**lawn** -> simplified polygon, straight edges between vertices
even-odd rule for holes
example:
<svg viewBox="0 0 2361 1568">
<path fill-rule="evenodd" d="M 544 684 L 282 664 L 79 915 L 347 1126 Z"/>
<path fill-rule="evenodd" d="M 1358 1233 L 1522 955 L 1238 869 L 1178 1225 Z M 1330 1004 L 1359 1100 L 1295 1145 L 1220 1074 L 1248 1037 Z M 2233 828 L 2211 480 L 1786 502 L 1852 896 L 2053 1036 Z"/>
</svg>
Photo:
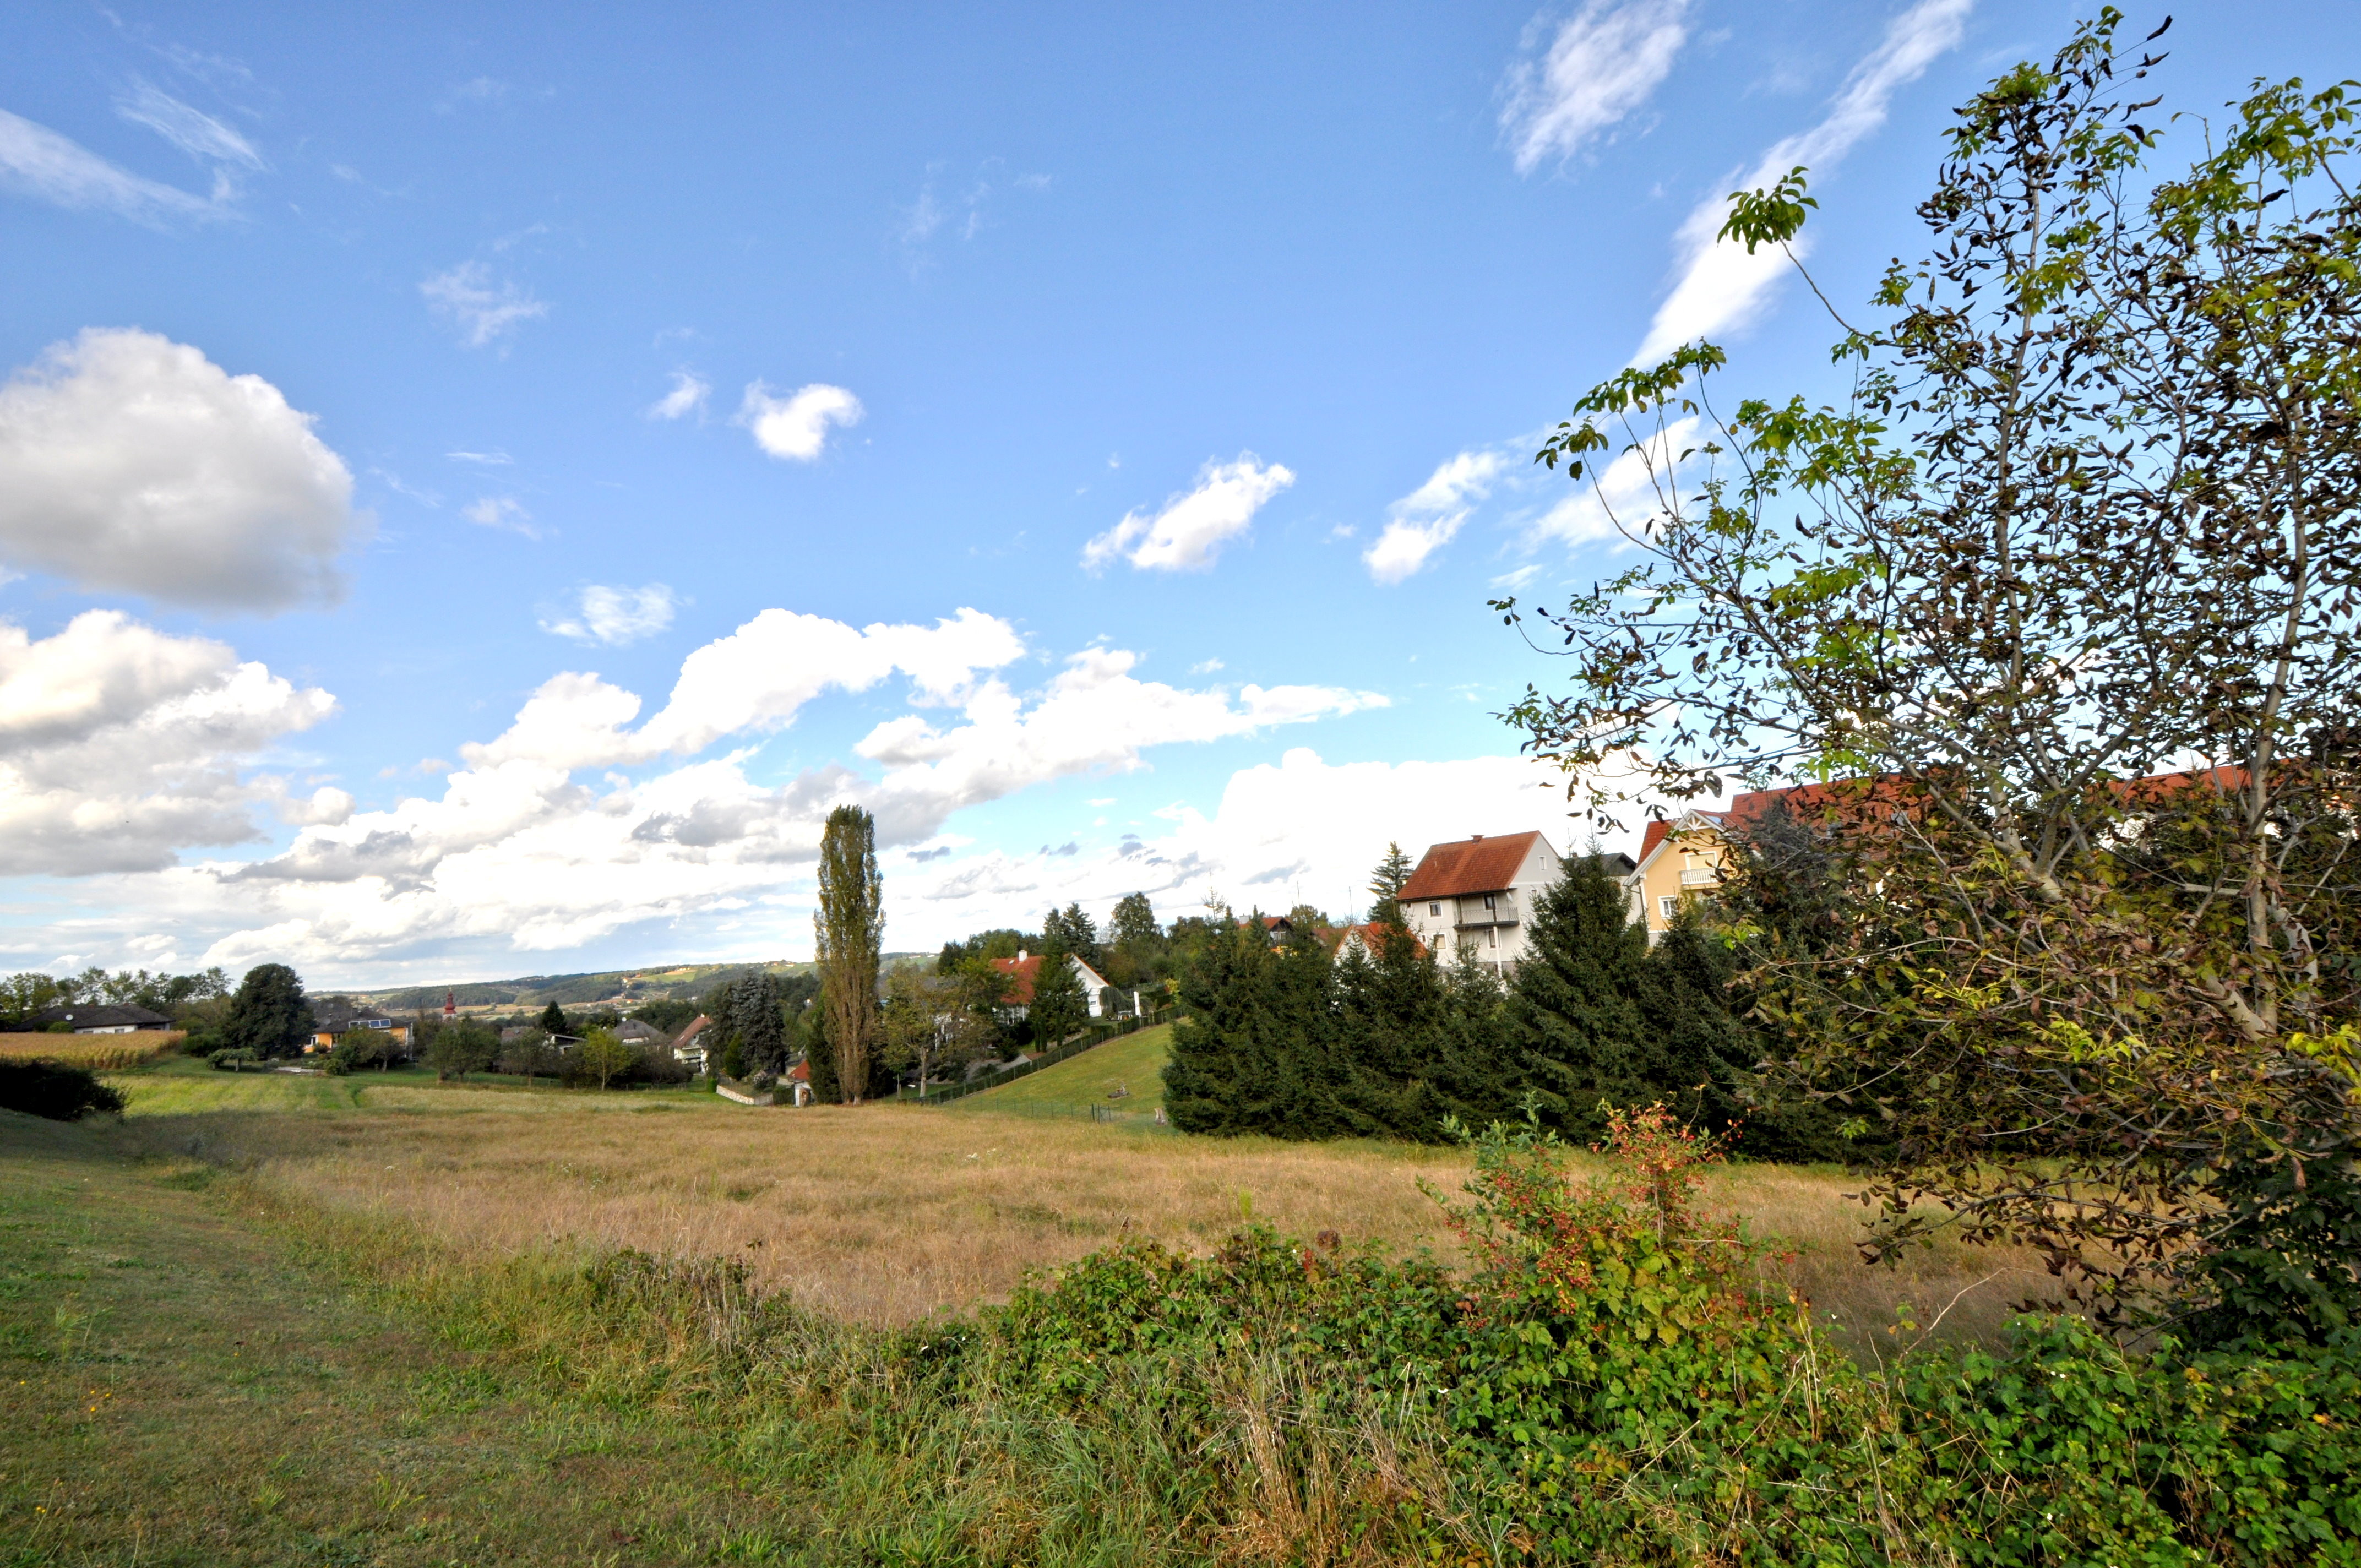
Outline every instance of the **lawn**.
<svg viewBox="0 0 2361 1568">
<path fill-rule="evenodd" d="M 1162 1025 L 1123 1036 L 1041 1070 L 952 1102 L 953 1108 L 963 1112 L 987 1110 L 1035 1114 L 1104 1114 L 1148 1119 L 1163 1105 L 1161 1070 L 1170 1055 L 1171 1025 Z"/>
</svg>

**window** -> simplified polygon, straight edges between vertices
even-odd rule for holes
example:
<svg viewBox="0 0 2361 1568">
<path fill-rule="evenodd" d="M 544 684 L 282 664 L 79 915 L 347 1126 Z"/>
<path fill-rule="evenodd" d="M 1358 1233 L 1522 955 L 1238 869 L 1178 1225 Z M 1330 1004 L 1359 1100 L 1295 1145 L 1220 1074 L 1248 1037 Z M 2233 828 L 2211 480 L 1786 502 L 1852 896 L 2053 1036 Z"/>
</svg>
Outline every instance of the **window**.
<svg viewBox="0 0 2361 1568">
<path fill-rule="evenodd" d="M 1429 906 L 1430 917 L 1440 917 L 1440 902 L 1431 902 Z"/>
<path fill-rule="evenodd" d="M 1659 900 L 1662 917 L 1666 923 L 1674 920 L 1677 915 L 1679 901 L 1677 895 L 1662 895 Z"/>
<path fill-rule="evenodd" d="M 1484 895 L 1483 903 L 1484 907 L 1488 913 L 1496 909 L 1496 895 Z"/>
</svg>

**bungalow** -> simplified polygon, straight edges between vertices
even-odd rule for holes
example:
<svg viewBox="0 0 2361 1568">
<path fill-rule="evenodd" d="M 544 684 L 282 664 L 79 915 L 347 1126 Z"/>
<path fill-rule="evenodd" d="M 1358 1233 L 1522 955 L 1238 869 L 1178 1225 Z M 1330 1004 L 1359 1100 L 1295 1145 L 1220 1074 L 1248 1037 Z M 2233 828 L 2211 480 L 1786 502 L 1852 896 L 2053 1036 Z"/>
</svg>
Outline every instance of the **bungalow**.
<svg viewBox="0 0 2361 1568">
<path fill-rule="evenodd" d="M 410 1025 L 400 1022 L 385 1012 L 363 1005 L 356 1005 L 338 998 L 314 1003 L 314 1026 L 310 1042 L 305 1046 L 305 1055 L 332 1051 L 339 1036 L 352 1031 L 369 1030 L 389 1034 L 394 1043 L 407 1049 L 411 1039 Z"/>
<path fill-rule="evenodd" d="M 143 1007 L 128 1004 L 71 1004 L 47 1009 L 31 1018 L 32 1028 L 45 1030 L 62 1023 L 75 1035 L 108 1035 L 171 1029 L 171 1018 Z"/>
<path fill-rule="evenodd" d="M 1022 1020 L 1028 1011 L 1043 955 L 1032 955 L 1021 948 L 1016 958 L 993 959 L 994 968 L 1010 979 L 1002 1009 L 1014 1020 Z M 1119 1011 L 1115 990 L 1104 978 L 1077 956 L 1068 955 L 1068 959 L 1087 998 L 1088 1016 L 1096 1019 Z"/>
</svg>

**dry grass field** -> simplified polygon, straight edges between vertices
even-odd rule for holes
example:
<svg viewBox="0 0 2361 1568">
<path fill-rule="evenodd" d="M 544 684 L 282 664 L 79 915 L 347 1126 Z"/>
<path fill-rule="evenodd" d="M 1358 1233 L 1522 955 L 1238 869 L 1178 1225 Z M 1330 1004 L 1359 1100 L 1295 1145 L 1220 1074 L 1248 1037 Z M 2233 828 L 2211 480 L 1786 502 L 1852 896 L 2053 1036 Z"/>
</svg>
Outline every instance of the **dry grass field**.
<svg viewBox="0 0 2361 1568">
<path fill-rule="evenodd" d="M 630 1246 L 668 1255 L 741 1257 L 763 1285 L 855 1321 L 903 1323 L 1003 1296 L 1031 1270 L 1052 1267 L 1132 1234 L 1202 1249 L 1250 1218 L 1306 1237 L 1324 1228 L 1398 1252 L 1453 1249 L 1442 1214 L 1421 1183 L 1455 1194 L 1466 1167 L 1458 1152 L 1377 1144 L 1313 1145 L 1198 1138 L 1137 1126 L 911 1106 L 754 1110 L 689 1093 L 615 1094 L 390 1080 L 219 1075 L 179 1067 L 120 1078 L 133 1102 L 121 1136 L 153 1154 L 243 1165 L 281 1192 L 335 1212 L 397 1217 L 465 1253 Z M 1795 1250 L 1780 1270 L 1860 1344 L 1883 1343 L 1898 1305 L 1949 1333 L 1988 1334 L 2043 1277 L 2026 1257 L 1938 1250 L 1899 1271 L 1868 1271 L 1854 1257 L 1862 1212 L 1839 1171 L 1740 1166 L 1718 1180 L 1717 1199 Z"/>
<path fill-rule="evenodd" d="M 185 1036 L 177 1029 L 112 1035 L 78 1035 L 40 1033 L 0 1034 L 0 1060 L 44 1060 L 101 1071 L 117 1071 L 148 1063 L 173 1049 Z"/>
</svg>

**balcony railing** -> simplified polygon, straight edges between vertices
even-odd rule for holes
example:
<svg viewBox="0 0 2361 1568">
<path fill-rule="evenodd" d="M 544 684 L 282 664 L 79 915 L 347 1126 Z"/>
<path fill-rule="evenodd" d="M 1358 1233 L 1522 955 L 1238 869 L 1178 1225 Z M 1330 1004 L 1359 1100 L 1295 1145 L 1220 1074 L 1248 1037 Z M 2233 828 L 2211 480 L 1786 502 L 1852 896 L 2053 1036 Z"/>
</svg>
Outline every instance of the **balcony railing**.
<svg viewBox="0 0 2361 1568">
<path fill-rule="evenodd" d="M 1459 928 L 1478 927 L 1517 924 L 1520 918 L 1515 897 L 1510 894 L 1492 894 L 1492 907 L 1487 909 L 1484 897 L 1459 898 L 1456 924 Z"/>
<path fill-rule="evenodd" d="M 1684 888 L 1719 885 L 1721 880 L 1718 868 L 1685 869 L 1680 872 L 1680 883 Z"/>
</svg>

